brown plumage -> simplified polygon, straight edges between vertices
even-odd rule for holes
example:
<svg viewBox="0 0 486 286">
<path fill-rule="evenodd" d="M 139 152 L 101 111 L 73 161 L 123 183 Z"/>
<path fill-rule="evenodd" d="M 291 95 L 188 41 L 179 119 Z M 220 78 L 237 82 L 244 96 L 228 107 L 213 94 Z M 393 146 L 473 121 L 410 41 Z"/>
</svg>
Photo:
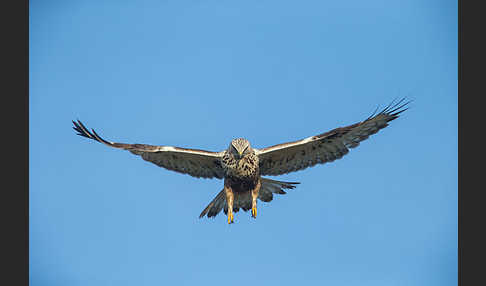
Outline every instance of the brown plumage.
<svg viewBox="0 0 486 286">
<path fill-rule="evenodd" d="M 388 122 L 398 118 L 400 113 L 404 112 L 408 103 L 403 99 L 394 104 L 393 102 L 377 114 L 373 114 L 363 121 L 300 140 L 276 145 L 261 149 L 252 148 L 249 142 L 243 138 L 233 139 L 226 150 L 219 152 L 213 152 L 195 149 L 190 149 L 168 146 L 158 146 L 142 144 L 128 144 L 111 142 L 101 138 L 92 128 L 91 133 L 79 120 L 73 123 L 77 134 L 99 142 L 111 147 L 127 150 L 136 155 L 140 156 L 145 160 L 164 168 L 196 177 L 224 179 L 224 187 L 205 209 L 200 213 L 200 218 L 205 216 L 214 217 L 222 210 L 228 217 L 228 223 L 232 223 L 234 219 L 233 213 L 241 209 L 245 211 L 252 210 L 252 217 L 256 217 L 256 211 L 257 199 L 269 203 L 273 198 L 273 194 L 285 194 L 284 189 L 293 189 L 298 182 L 285 182 L 262 178 L 263 175 L 280 175 L 333 161 L 340 158 L 349 152 L 349 148 L 354 148 L 371 135 L 388 126 Z"/>
</svg>

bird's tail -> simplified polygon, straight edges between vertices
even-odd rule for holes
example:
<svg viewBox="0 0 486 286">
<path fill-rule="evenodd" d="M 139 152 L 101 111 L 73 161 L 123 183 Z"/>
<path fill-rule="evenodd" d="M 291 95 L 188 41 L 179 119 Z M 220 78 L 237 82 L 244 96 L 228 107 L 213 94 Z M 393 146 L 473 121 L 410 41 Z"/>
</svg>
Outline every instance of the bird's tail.
<svg viewBox="0 0 486 286">
<path fill-rule="evenodd" d="M 296 187 L 295 185 L 301 183 L 297 182 L 286 182 L 273 180 L 265 178 L 262 178 L 258 199 L 265 202 L 270 202 L 273 198 L 273 194 L 287 194 L 283 189 L 292 189 Z M 227 212 L 226 199 L 224 188 L 209 204 L 201 213 L 199 217 L 200 218 L 204 217 L 207 213 L 208 218 L 215 217 L 220 211 L 224 209 L 225 214 Z M 251 197 L 250 193 L 245 194 L 235 194 L 234 200 L 233 211 L 238 212 L 240 207 L 246 212 L 251 208 Z"/>
</svg>

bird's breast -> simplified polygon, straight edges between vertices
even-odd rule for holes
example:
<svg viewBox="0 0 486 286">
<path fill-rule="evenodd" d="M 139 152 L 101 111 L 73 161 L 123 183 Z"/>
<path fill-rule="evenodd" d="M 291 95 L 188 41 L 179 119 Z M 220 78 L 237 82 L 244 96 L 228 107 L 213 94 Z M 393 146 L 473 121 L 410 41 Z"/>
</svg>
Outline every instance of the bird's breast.
<svg viewBox="0 0 486 286">
<path fill-rule="evenodd" d="M 236 171 L 236 173 L 239 177 L 246 178 L 254 178 L 258 176 L 259 169 L 258 166 L 258 159 L 256 156 L 248 155 L 238 160 Z"/>
<path fill-rule="evenodd" d="M 253 154 L 249 154 L 238 160 L 232 158 L 228 158 L 222 162 L 227 176 L 237 178 L 243 180 L 252 180 L 258 177 L 259 173 L 259 164 L 258 157 Z"/>
</svg>

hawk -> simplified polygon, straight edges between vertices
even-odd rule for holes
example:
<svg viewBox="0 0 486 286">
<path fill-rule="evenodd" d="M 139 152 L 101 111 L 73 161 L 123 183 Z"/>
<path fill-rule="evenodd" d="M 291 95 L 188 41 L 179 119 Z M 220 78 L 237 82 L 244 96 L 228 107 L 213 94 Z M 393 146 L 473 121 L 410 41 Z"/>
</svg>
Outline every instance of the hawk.
<svg viewBox="0 0 486 286">
<path fill-rule="evenodd" d="M 349 148 L 357 147 L 364 140 L 387 126 L 389 122 L 399 117 L 399 114 L 408 109 L 410 101 L 406 102 L 402 99 L 397 102 L 394 101 L 377 114 L 377 110 L 365 120 L 348 126 L 337 128 L 327 132 L 300 140 L 276 145 L 261 149 L 253 148 L 248 140 L 241 138 L 233 139 L 226 150 L 217 152 L 168 146 L 158 146 L 143 144 L 130 144 L 110 142 L 98 135 L 94 129 L 88 130 L 81 121 L 73 121 L 74 129 L 78 135 L 100 142 L 110 147 L 127 150 L 143 159 L 166 169 L 190 175 L 199 178 L 211 178 L 224 179 L 224 187 L 202 212 L 199 217 L 214 217 L 223 209 L 229 224 L 234 222 L 234 212 L 238 212 L 240 208 L 246 212 L 251 209 L 251 214 L 254 219 L 257 215 L 257 199 L 269 203 L 273 198 L 273 194 L 286 194 L 285 189 L 294 189 L 299 182 L 284 182 L 261 177 L 266 175 L 275 176 L 309 168 L 317 164 L 322 164 L 339 159 L 349 152 Z"/>
</svg>

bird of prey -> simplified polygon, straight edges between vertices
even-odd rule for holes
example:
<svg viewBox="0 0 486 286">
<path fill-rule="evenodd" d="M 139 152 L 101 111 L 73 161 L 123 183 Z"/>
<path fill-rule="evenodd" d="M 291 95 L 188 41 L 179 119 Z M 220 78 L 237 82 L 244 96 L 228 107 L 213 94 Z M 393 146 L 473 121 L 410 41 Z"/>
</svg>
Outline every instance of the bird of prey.
<svg viewBox="0 0 486 286">
<path fill-rule="evenodd" d="M 190 175 L 195 177 L 224 179 L 224 187 L 202 212 L 199 217 L 214 217 L 223 209 L 229 224 L 234 222 L 234 212 L 238 212 L 241 207 L 245 212 L 251 209 L 251 216 L 256 219 L 257 211 L 257 199 L 269 203 L 273 198 L 273 194 L 287 194 L 283 189 L 293 189 L 298 182 L 290 182 L 278 181 L 261 177 L 266 175 L 275 176 L 305 169 L 314 165 L 327 163 L 339 159 L 348 153 L 349 149 L 357 146 L 371 135 L 388 126 L 388 122 L 398 118 L 400 113 L 408 109 L 410 101 L 406 102 L 402 99 L 396 103 L 392 102 L 385 108 L 376 114 L 378 108 L 373 114 L 363 121 L 300 140 L 276 145 L 261 149 L 253 148 L 248 140 L 241 138 L 233 139 L 226 150 L 220 152 L 216 152 L 168 146 L 158 146 L 143 144 L 130 144 L 110 142 L 102 138 L 92 128 L 91 132 L 78 120 L 73 122 L 76 134 L 99 142 L 111 147 L 127 150 L 143 159 L 166 169 Z"/>
</svg>

